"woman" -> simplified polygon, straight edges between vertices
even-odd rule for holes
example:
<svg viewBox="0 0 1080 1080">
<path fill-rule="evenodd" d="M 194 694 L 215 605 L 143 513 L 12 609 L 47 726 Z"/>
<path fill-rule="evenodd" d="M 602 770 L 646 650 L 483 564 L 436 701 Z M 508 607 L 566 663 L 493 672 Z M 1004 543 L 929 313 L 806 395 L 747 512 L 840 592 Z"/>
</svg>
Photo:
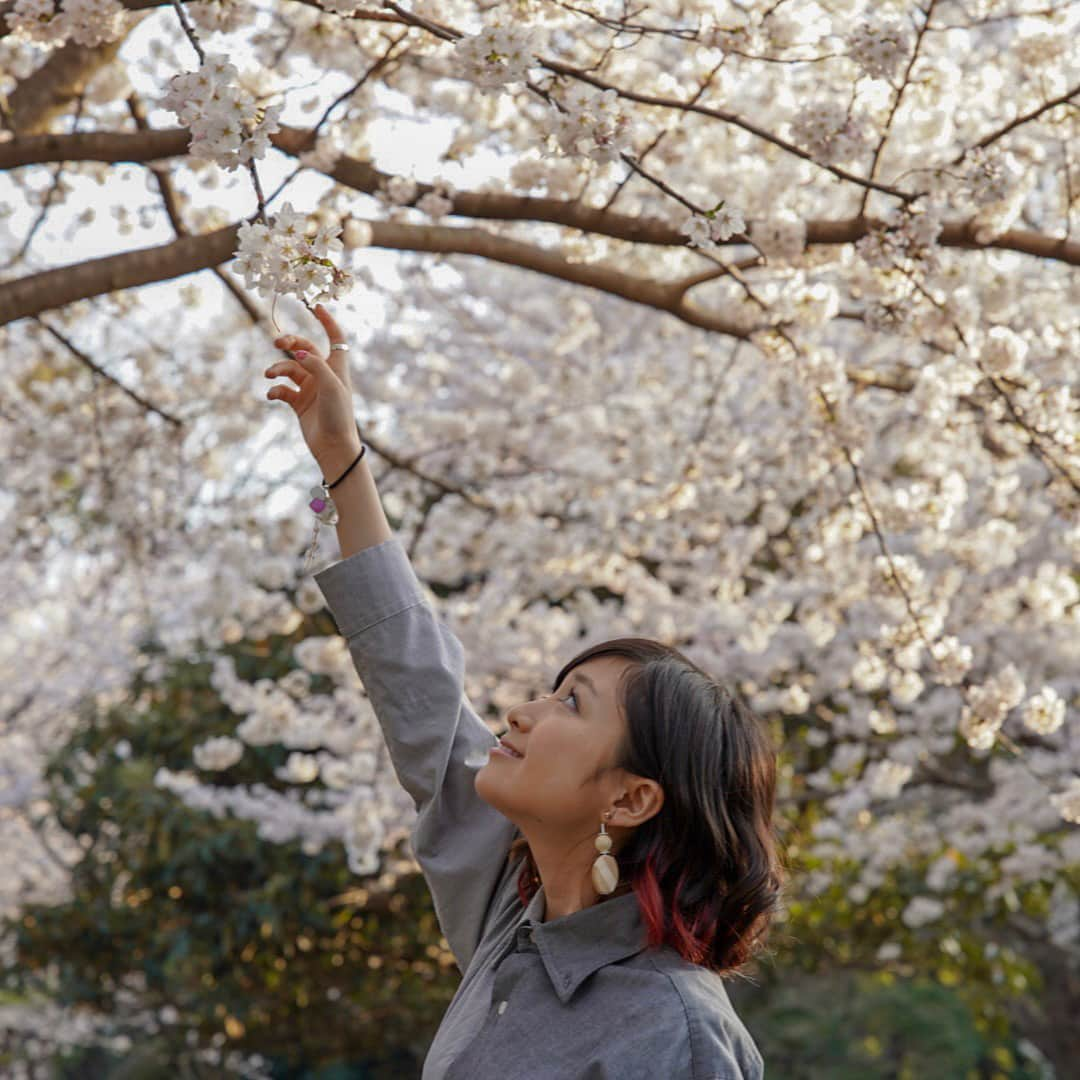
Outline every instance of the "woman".
<svg viewBox="0 0 1080 1080">
<path fill-rule="evenodd" d="M 763 1076 L 762 1056 L 729 1001 L 723 981 L 759 951 L 781 895 L 783 872 L 772 826 L 776 756 L 763 725 L 737 694 L 716 682 L 675 649 L 644 638 L 617 639 L 588 648 L 562 668 L 549 695 L 510 708 L 502 748 L 465 697 L 462 645 L 428 604 L 403 547 L 388 525 L 357 434 L 344 336 L 322 305 L 315 309 L 332 346 L 324 358 L 310 340 L 287 334 L 274 343 L 296 358 L 274 363 L 265 374 L 290 377 L 297 388 L 275 385 L 267 395 L 291 406 L 337 507 L 341 560 L 315 575 L 379 719 L 398 778 L 417 805 L 412 847 L 432 894 L 440 926 L 464 976 L 424 1061 L 423 1080 L 504 1080 L 508 1078 L 744 1080 Z"/>
</svg>

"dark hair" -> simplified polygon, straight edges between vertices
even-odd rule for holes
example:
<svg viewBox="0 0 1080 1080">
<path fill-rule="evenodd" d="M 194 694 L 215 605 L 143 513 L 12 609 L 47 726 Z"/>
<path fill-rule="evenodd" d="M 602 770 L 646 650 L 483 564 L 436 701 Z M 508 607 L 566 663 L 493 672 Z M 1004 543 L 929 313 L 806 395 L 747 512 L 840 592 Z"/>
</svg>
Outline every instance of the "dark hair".
<svg viewBox="0 0 1080 1080">
<path fill-rule="evenodd" d="M 617 655 L 633 661 L 618 684 L 627 727 L 612 766 L 657 781 L 665 792 L 662 810 L 635 829 L 617 855 L 621 881 L 628 881 L 639 903 L 650 947 L 671 946 L 684 958 L 720 974 L 734 974 L 762 950 L 787 877 L 773 820 L 777 756 L 765 724 L 736 691 L 713 678 L 675 648 L 650 639 L 627 636 L 585 648 L 557 674 L 553 693 L 573 668 L 594 656 Z M 510 858 L 526 853 L 517 884 L 520 900 L 526 906 L 541 884 L 525 836 L 517 837 L 510 847 Z"/>
</svg>

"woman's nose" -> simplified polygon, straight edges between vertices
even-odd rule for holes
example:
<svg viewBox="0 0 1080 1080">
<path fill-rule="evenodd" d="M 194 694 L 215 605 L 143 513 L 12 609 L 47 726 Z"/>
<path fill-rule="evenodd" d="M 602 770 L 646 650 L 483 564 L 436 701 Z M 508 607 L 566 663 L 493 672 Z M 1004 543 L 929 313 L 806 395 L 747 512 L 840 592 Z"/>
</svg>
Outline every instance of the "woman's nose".
<svg viewBox="0 0 1080 1080">
<path fill-rule="evenodd" d="M 506 715 L 506 723 L 508 727 L 517 730 L 521 730 L 523 725 L 523 719 L 527 724 L 527 718 L 515 708 L 510 710 Z"/>
</svg>

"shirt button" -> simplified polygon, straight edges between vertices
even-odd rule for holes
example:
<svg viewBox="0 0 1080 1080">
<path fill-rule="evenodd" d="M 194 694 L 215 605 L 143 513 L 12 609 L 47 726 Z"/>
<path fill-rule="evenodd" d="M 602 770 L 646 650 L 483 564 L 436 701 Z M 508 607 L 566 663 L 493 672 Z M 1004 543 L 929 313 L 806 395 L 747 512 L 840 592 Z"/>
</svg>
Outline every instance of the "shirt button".
<svg viewBox="0 0 1080 1080">
<path fill-rule="evenodd" d="M 499 1003 L 498 1008 L 498 1014 L 501 1015 L 504 1013 L 508 1005 L 508 1000 L 504 1000 Z"/>
</svg>

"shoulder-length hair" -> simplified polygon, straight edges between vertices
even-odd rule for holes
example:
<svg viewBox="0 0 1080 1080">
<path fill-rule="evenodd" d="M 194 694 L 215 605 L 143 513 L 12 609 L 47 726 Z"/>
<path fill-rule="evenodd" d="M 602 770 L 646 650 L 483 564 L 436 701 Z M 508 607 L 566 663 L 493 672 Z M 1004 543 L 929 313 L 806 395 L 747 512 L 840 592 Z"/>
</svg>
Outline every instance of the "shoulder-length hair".
<svg viewBox="0 0 1080 1080">
<path fill-rule="evenodd" d="M 553 693 L 573 668 L 594 656 L 617 655 L 633 661 L 621 678 L 618 691 L 627 726 L 612 766 L 658 782 L 665 794 L 662 810 L 634 830 L 617 856 L 621 882 L 628 882 L 637 897 L 651 948 L 669 945 L 689 961 L 723 975 L 734 975 L 763 949 L 787 876 L 773 819 L 777 756 L 766 726 L 736 690 L 711 677 L 677 649 L 647 638 L 628 637 L 609 640 L 585 649 L 566 664 L 555 679 Z M 510 860 L 525 852 L 516 887 L 523 905 L 527 905 L 541 884 L 526 838 L 520 836 L 510 845 Z"/>
</svg>

